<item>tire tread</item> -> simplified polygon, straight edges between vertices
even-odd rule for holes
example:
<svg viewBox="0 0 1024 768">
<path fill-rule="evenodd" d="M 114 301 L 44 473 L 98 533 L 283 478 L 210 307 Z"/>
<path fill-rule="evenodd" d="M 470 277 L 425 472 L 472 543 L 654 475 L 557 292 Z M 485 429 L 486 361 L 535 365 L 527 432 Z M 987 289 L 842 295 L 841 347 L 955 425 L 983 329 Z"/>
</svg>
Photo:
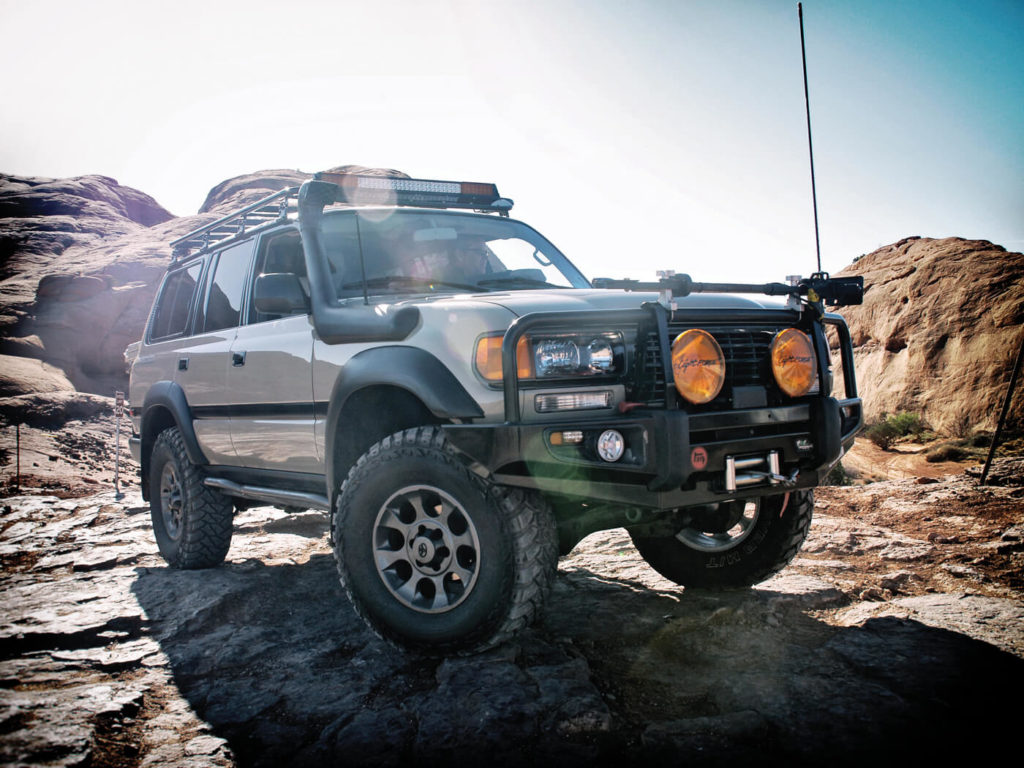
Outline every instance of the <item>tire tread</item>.
<svg viewBox="0 0 1024 768">
<path fill-rule="evenodd" d="M 205 474 L 188 457 L 183 438 L 177 428 L 169 428 L 159 434 L 153 450 L 154 456 L 162 448 L 166 449 L 176 464 L 181 476 L 185 500 L 189 507 L 183 531 L 174 556 L 166 558 L 172 567 L 189 570 L 213 567 L 223 562 L 229 549 L 233 530 L 233 507 L 230 498 L 219 492 L 204 485 Z"/>
<path fill-rule="evenodd" d="M 430 654 L 463 655 L 478 653 L 506 642 L 529 625 L 539 616 L 553 580 L 558 558 L 557 537 L 554 519 L 547 502 L 539 494 L 522 489 L 499 486 L 471 471 L 466 460 L 449 444 L 441 429 L 429 425 L 401 431 L 382 439 L 363 454 L 351 469 L 338 495 L 332 517 L 332 532 L 340 581 L 357 614 L 383 639 L 398 648 Z M 353 591 L 346 569 L 342 531 L 349 513 L 344 501 L 346 494 L 355 492 L 368 477 L 365 467 L 385 453 L 401 456 L 430 457 L 444 463 L 470 480 L 500 512 L 511 541 L 508 551 L 511 562 L 502 563 L 512 572 L 511 597 L 505 604 L 498 600 L 484 625 L 496 625 L 494 630 L 465 644 L 420 644 L 404 639 L 399 642 L 376 624 Z"/>
</svg>

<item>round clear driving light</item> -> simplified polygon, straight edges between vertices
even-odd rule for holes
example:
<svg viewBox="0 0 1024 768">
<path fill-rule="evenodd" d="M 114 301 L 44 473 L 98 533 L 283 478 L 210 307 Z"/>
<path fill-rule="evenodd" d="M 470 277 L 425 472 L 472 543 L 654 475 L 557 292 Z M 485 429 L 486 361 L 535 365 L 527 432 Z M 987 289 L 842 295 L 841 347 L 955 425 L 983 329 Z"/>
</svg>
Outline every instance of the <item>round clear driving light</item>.
<svg viewBox="0 0 1024 768">
<path fill-rule="evenodd" d="M 614 353 L 611 345 L 606 339 L 598 338 L 591 341 L 587 348 L 589 360 L 589 366 L 592 371 L 600 373 L 604 373 L 612 370 L 614 362 Z"/>
<path fill-rule="evenodd" d="M 622 456 L 625 449 L 624 437 L 616 430 L 606 430 L 599 436 L 597 444 L 597 450 L 600 457 L 607 462 L 617 462 Z"/>
</svg>

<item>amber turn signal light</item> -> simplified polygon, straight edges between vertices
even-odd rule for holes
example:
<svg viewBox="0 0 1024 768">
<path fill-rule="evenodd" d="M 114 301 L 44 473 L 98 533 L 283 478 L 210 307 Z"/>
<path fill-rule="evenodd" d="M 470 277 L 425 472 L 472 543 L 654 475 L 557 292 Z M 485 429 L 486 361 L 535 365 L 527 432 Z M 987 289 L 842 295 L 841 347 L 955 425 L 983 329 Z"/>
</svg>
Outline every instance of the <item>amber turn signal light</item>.
<svg viewBox="0 0 1024 768">
<path fill-rule="evenodd" d="M 502 357 L 502 351 L 503 335 L 494 335 L 480 338 L 476 344 L 475 357 L 475 368 L 485 380 L 493 382 L 500 382 L 503 376 Z M 521 337 L 517 345 L 516 354 L 518 379 L 524 379 L 533 378 L 533 368 L 526 337 Z"/>
</svg>

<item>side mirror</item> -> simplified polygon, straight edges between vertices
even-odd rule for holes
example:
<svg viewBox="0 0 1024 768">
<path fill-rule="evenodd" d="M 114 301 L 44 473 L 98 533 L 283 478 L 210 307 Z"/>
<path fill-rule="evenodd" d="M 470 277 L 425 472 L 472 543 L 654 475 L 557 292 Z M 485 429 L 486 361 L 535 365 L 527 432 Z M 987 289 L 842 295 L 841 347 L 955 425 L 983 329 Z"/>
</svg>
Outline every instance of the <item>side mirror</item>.
<svg viewBox="0 0 1024 768">
<path fill-rule="evenodd" d="M 257 311 L 263 314 L 280 315 L 287 315 L 299 312 L 307 314 L 310 312 L 309 301 L 298 277 L 292 273 L 271 273 L 259 275 L 255 282 L 253 296 L 254 305 Z"/>
</svg>

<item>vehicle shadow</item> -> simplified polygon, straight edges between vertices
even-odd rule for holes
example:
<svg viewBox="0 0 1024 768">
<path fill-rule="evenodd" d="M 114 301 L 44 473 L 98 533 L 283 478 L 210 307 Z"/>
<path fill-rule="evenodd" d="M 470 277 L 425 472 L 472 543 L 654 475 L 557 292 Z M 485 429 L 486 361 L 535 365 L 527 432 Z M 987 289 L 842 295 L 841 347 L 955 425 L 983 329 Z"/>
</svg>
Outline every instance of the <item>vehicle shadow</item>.
<svg viewBox="0 0 1024 768">
<path fill-rule="evenodd" d="M 652 764 L 788 761 L 850 763 L 869 758 L 930 755 L 938 757 L 969 744 L 977 757 L 1001 744 L 1020 714 L 1019 704 L 1006 707 L 998 691 L 1019 692 L 1024 684 L 1024 661 L 969 637 L 898 619 L 872 619 L 860 627 L 836 628 L 809 614 L 808 598 L 763 589 L 715 595 L 653 590 L 579 569 L 559 573 L 544 620 L 513 644 L 478 656 L 443 660 L 415 657 L 394 649 L 374 636 L 354 613 L 338 583 L 332 557 L 316 554 L 306 564 L 268 566 L 253 560 L 198 573 L 140 568 L 133 589 L 171 666 L 175 682 L 194 710 L 230 745 L 240 766 L 401 764 L 520 765 L 525 761 L 585 765 L 645 761 Z"/>
</svg>

